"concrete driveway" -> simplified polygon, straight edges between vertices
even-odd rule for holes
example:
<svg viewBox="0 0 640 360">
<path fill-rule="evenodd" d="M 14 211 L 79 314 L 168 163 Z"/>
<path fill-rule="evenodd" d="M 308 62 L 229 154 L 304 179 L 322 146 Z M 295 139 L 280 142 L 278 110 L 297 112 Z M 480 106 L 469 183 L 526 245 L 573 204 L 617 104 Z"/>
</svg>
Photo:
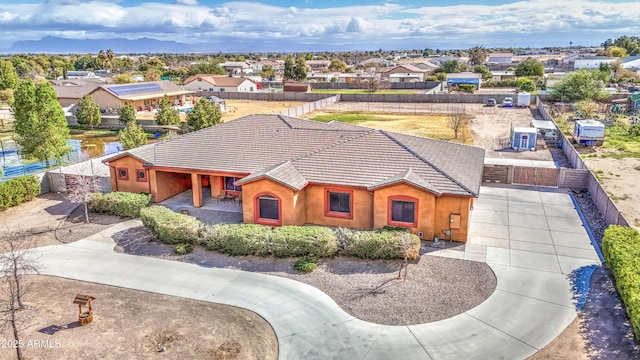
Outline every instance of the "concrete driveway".
<svg viewBox="0 0 640 360">
<path fill-rule="evenodd" d="M 508 188 L 483 187 L 472 214 L 471 235 L 465 251 L 439 250 L 429 255 L 462 258 L 475 261 L 486 261 L 496 273 L 498 289 L 482 304 L 457 316 L 433 323 L 408 326 L 388 326 L 369 323 L 356 319 L 342 311 L 326 294 L 308 285 L 285 278 L 227 269 L 203 268 L 193 264 L 114 253 L 110 234 L 140 223 L 136 220 L 120 224 L 109 230 L 72 244 L 39 248 L 45 274 L 237 306 L 254 311 L 266 319 L 273 327 L 278 338 L 280 359 L 524 359 L 544 347 L 562 332 L 576 316 L 567 274 L 577 267 L 600 263 L 567 193 Z M 415 299 L 416 306 L 429 306 L 430 299 Z"/>
</svg>

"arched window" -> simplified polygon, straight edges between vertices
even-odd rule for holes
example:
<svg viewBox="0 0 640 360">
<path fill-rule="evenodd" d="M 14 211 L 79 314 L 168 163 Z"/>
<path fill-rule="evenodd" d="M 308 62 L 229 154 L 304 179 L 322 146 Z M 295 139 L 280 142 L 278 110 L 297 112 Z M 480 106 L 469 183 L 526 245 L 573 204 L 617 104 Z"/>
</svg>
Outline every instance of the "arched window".
<svg viewBox="0 0 640 360">
<path fill-rule="evenodd" d="M 282 225 L 281 212 L 281 208 L 280 199 L 274 195 L 267 193 L 263 193 L 265 194 L 260 194 L 255 197 L 255 222 L 260 224 L 271 225 Z"/>
<path fill-rule="evenodd" d="M 395 226 L 417 227 L 418 219 L 418 199 L 407 196 L 393 196 L 389 197 L 388 214 L 388 225 Z"/>
</svg>

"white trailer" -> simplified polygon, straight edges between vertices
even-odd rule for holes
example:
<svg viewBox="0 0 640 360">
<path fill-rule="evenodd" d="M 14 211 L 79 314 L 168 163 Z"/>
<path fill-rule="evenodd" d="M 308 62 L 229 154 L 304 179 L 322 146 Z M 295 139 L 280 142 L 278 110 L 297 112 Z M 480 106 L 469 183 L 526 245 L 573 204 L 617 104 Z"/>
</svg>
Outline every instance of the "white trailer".
<svg viewBox="0 0 640 360">
<path fill-rule="evenodd" d="M 517 105 L 515 106 L 522 107 L 529 107 L 531 103 L 531 94 L 527 92 L 519 92 L 517 96 Z"/>
<path fill-rule="evenodd" d="M 574 129 L 572 133 L 575 143 L 584 145 L 589 146 L 600 146 L 603 144 L 605 133 L 605 127 L 603 123 L 596 120 L 589 119 L 585 120 L 579 120 L 575 121 Z"/>
</svg>

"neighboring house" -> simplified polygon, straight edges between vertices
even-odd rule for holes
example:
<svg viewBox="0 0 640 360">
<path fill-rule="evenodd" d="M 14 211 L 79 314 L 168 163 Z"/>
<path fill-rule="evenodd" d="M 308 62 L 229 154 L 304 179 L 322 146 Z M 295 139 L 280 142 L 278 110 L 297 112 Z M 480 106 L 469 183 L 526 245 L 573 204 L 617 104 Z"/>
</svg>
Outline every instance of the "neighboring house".
<svg viewBox="0 0 640 360">
<path fill-rule="evenodd" d="M 512 53 L 492 53 L 488 55 L 487 65 L 488 64 L 511 64 L 513 61 L 514 54 Z"/>
<path fill-rule="evenodd" d="M 491 71 L 492 75 L 491 81 L 495 81 L 497 82 L 505 80 L 516 80 L 515 71 Z"/>
<path fill-rule="evenodd" d="M 286 92 L 299 92 L 310 93 L 312 92 L 312 88 L 310 84 L 308 83 L 301 83 L 288 81 L 284 83 L 283 87 L 283 91 Z"/>
<path fill-rule="evenodd" d="M 67 107 L 77 103 L 84 96 L 93 92 L 103 84 L 101 81 L 79 80 L 55 80 L 51 82 L 53 88 L 56 92 L 58 101 L 62 107 Z"/>
<path fill-rule="evenodd" d="M 478 73 L 466 72 L 460 73 L 448 73 L 446 80 L 448 86 L 454 85 L 467 84 L 471 84 L 476 85 L 476 89 L 480 89 L 480 87 L 482 80 L 482 74 Z"/>
<path fill-rule="evenodd" d="M 256 83 L 251 80 L 246 78 L 232 77 L 222 75 L 197 74 L 199 75 L 194 75 L 188 78 L 183 82 L 184 88 L 195 92 L 199 91 L 220 92 L 254 92 L 258 91 L 258 87 Z"/>
<path fill-rule="evenodd" d="M 621 64 L 624 69 L 640 69 L 640 56 L 626 56 L 628 57 L 621 58 L 620 61 Z"/>
<path fill-rule="evenodd" d="M 464 63 L 464 60 L 458 57 L 452 56 L 440 56 L 438 57 L 433 57 L 428 60 L 430 62 L 438 67 L 444 64 L 445 62 L 454 60 L 459 62 Z"/>
<path fill-rule="evenodd" d="M 306 64 L 310 71 L 315 72 L 329 71 L 328 70 L 330 65 L 331 65 L 331 61 L 329 60 L 307 60 Z"/>
<path fill-rule="evenodd" d="M 332 73 L 311 73 L 307 75 L 307 80 L 309 81 L 324 82 L 328 82 L 332 81 L 332 79 L 336 77 L 336 74 Z"/>
<path fill-rule="evenodd" d="M 357 73 L 343 73 L 338 75 L 338 82 L 341 83 L 354 83 L 359 81 L 365 77 L 361 74 Z"/>
<path fill-rule="evenodd" d="M 105 76 L 101 76 L 91 71 L 67 71 L 66 74 L 66 79 L 70 80 L 79 79 L 96 79 L 102 81 L 104 81 Z M 56 80 L 65 80 L 64 76 L 60 76 L 56 78 L 58 79 Z"/>
<path fill-rule="evenodd" d="M 421 79 L 420 81 L 424 81 L 424 78 L 426 71 L 413 65 L 407 64 L 399 65 L 381 73 L 381 77 L 386 78 L 384 77 L 389 77 L 393 74 L 419 74 Z"/>
<path fill-rule="evenodd" d="M 152 194 L 153 202 L 160 202 L 190 189 L 194 207 L 202 207 L 205 197 L 218 197 L 222 191 L 242 195 L 243 222 L 275 226 L 312 224 L 353 228 L 381 228 L 385 226 L 403 226 L 426 240 L 450 232 L 452 240 L 467 241 L 470 210 L 480 189 L 484 157 L 484 149 L 454 143 L 373 129 L 337 122 L 324 123 L 277 115 L 252 115 L 175 138 L 126 151 L 103 161 L 110 167 L 112 190 Z"/>
<path fill-rule="evenodd" d="M 389 81 L 392 83 L 419 82 L 423 82 L 424 80 L 424 73 L 419 72 L 421 73 L 393 73 L 388 76 Z"/>
<path fill-rule="evenodd" d="M 186 102 L 186 97 L 194 95 L 194 91 L 183 89 L 171 81 L 161 80 L 160 81 L 136 83 L 130 84 L 117 84 L 103 85 L 90 93 L 95 102 L 99 105 L 101 109 L 117 109 L 122 107 L 127 103 L 132 105 L 136 111 L 150 110 L 158 106 L 165 95 L 169 97 L 176 106 L 183 106 Z"/>
<path fill-rule="evenodd" d="M 219 64 L 219 66 L 229 73 L 234 74 L 240 74 L 245 73 L 246 70 L 251 70 L 249 64 L 245 61 L 242 61 L 238 62 L 224 62 Z"/>
<path fill-rule="evenodd" d="M 602 63 L 610 64 L 620 59 L 616 57 L 594 56 L 589 56 L 587 57 L 583 57 L 575 59 L 573 68 L 575 70 L 583 68 L 592 69 L 598 69 Z"/>
<path fill-rule="evenodd" d="M 412 65 L 422 70 L 422 71 L 426 73 L 430 73 L 438 67 L 438 66 L 428 61 L 424 61 L 420 62 L 417 62 Z"/>
<path fill-rule="evenodd" d="M 393 61 L 388 60 L 380 58 L 369 58 L 359 63 L 358 65 L 362 67 L 367 67 L 368 65 L 375 64 L 379 67 L 392 67 L 396 65 Z"/>
<path fill-rule="evenodd" d="M 145 82 L 144 75 L 140 74 L 134 74 L 136 75 L 131 75 L 132 80 L 136 82 Z"/>
</svg>

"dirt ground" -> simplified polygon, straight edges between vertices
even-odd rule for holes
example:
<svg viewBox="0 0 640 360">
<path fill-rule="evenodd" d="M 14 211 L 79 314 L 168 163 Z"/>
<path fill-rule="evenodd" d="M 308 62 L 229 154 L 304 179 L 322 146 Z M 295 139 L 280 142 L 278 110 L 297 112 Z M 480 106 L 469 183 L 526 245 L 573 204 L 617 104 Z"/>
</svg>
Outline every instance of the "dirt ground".
<svg viewBox="0 0 640 360">
<path fill-rule="evenodd" d="M 223 113 L 222 120 L 225 122 L 249 115 L 254 114 L 273 114 L 287 109 L 292 108 L 305 104 L 304 102 L 284 101 L 262 101 L 240 100 L 225 100 L 227 110 Z"/>
<path fill-rule="evenodd" d="M 640 229 L 640 194 L 637 190 L 637 178 L 640 174 L 640 159 L 636 158 L 625 158 L 621 159 L 607 158 L 585 157 L 584 160 L 587 165 L 598 178 L 618 208 L 624 215 L 630 225 Z"/>
<path fill-rule="evenodd" d="M 150 293 L 47 276 L 34 276 L 27 279 L 32 281 L 31 290 L 26 303 L 33 311 L 26 310 L 32 317 L 26 324 L 31 325 L 20 333 L 24 342 L 23 355 L 28 359 L 247 359 L 278 359 L 277 339 L 270 325 L 261 317 L 250 311 L 234 307 Z M 94 321 L 86 326 L 78 326 L 78 307 L 72 303 L 78 293 L 95 296 L 93 303 Z M 0 358 L 9 359 L 15 357 L 15 350 L 3 346 L 0 350 Z M 2 339 L 12 339 L 12 334 L 6 331 L 1 333 Z M 165 346 L 166 351 L 158 351 Z"/>
</svg>

